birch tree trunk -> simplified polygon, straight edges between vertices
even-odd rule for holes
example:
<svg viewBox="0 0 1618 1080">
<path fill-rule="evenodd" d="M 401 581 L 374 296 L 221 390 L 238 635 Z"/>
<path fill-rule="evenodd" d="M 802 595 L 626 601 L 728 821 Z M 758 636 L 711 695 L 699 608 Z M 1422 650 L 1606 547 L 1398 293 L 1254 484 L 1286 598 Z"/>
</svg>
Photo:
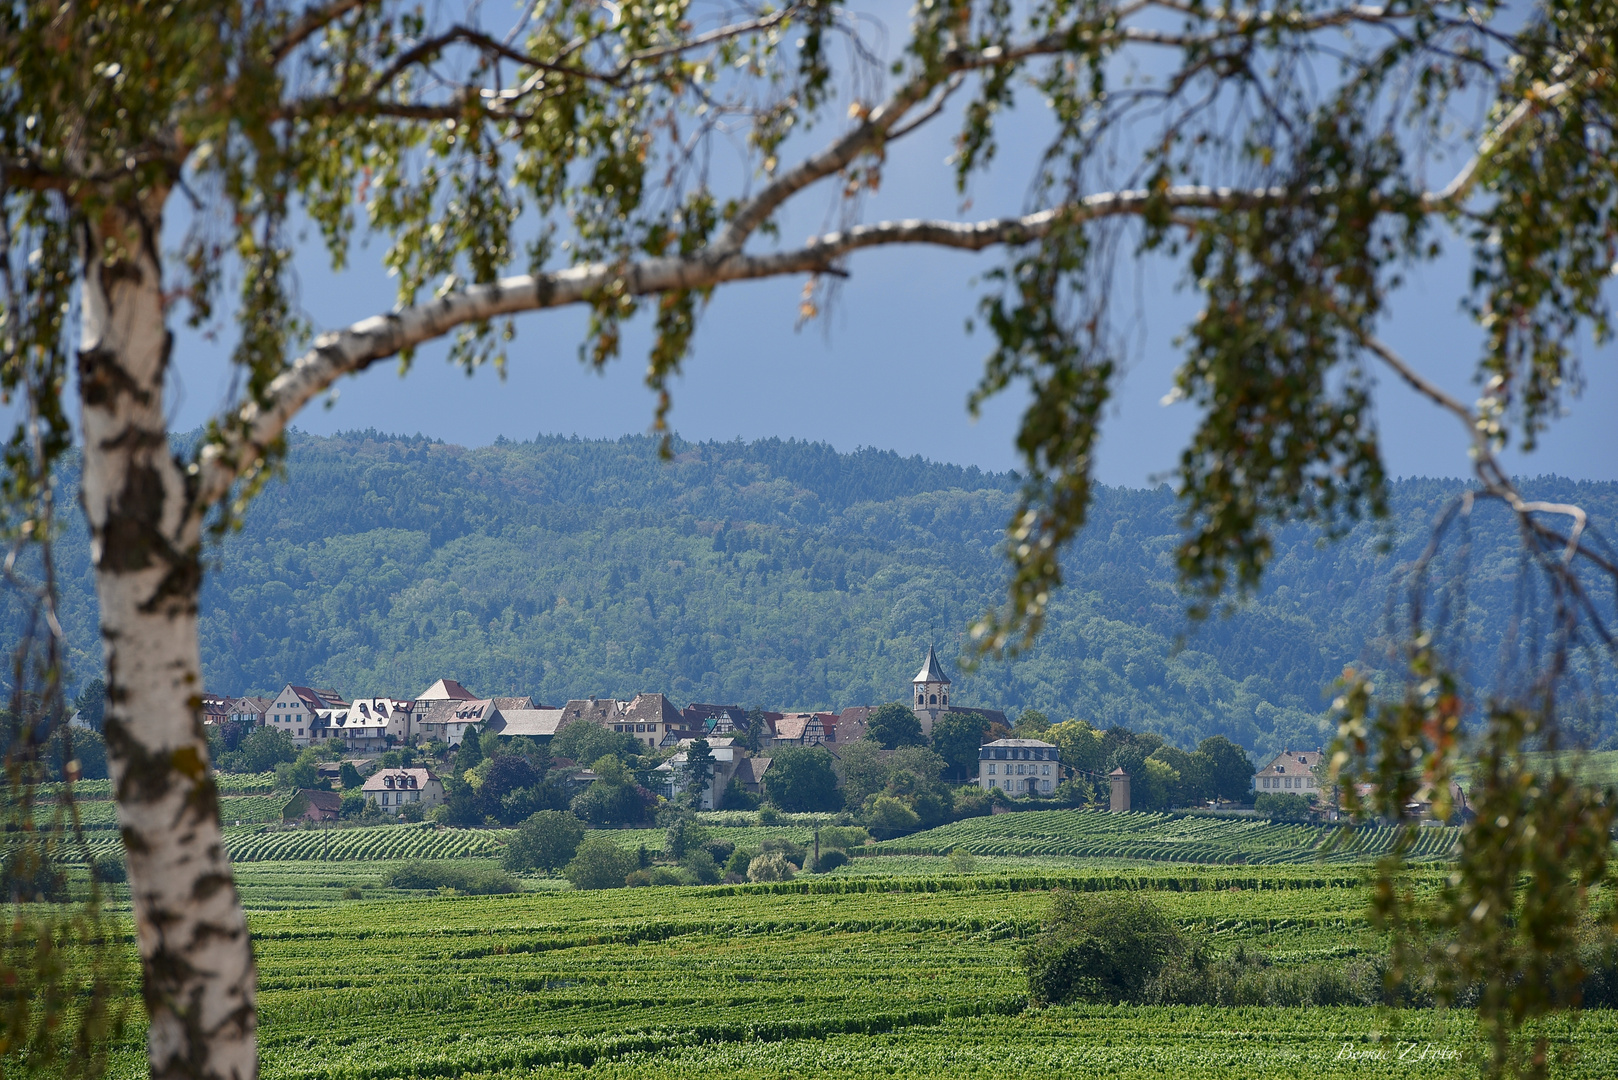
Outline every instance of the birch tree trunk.
<svg viewBox="0 0 1618 1080">
<path fill-rule="evenodd" d="M 149 1022 L 148 1050 L 152 1077 L 245 1080 L 257 1076 L 255 970 L 247 927 L 224 848 L 201 711 L 198 600 L 201 582 L 200 531 L 188 509 L 194 483 L 170 451 L 165 414 L 166 373 L 172 341 L 166 327 L 159 255 L 162 195 L 152 194 L 139 207 L 103 213 L 86 227 L 79 372 L 83 437 L 82 495 L 100 608 L 107 683 L 105 734 L 125 850 Z"/>
</svg>

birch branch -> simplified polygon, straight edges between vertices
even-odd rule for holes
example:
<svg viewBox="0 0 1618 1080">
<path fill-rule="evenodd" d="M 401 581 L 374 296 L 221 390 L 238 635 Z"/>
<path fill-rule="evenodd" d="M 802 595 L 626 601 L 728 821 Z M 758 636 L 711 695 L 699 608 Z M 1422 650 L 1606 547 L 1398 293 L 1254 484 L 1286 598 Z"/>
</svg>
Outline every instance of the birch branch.
<svg viewBox="0 0 1618 1080">
<path fill-rule="evenodd" d="M 226 420 L 224 440 L 204 446 L 197 464 L 199 485 L 193 511 L 199 517 L 227 496 L 236 479 L 252 468 L 301 408 L 344 376 L 362 371 L 373 363 L 441 337 L 463 325 L 521 313 L 588 302 L 617 279 L 635 296 L 707 288 L 736 281 L 832 271 L 841 257 L 866 248 L 916 244 L 970 251 L 1039 240 L 1055 226 L 1139 213 L 1154 197 L 1145 190 L 1097 194 L 1074 204 L 1025 215 L 974 222 L 914 219 L 863 225 L 813 238 L 795 250 L 751 255 L 711 248 L 686 257 L 656 257 L 630 263 L 591 263 L 540 275 L 520 275 L 466 288 L 435 299 L 363 320 L 317 338 L 314 347 L 269 384 L 261 400 L 244 403 Z M 1281 190 L 1186 187 L 1166 190 L 1156 197 L 1178 210 L 1231 208 L 1280 197 Z"/>
</svg>

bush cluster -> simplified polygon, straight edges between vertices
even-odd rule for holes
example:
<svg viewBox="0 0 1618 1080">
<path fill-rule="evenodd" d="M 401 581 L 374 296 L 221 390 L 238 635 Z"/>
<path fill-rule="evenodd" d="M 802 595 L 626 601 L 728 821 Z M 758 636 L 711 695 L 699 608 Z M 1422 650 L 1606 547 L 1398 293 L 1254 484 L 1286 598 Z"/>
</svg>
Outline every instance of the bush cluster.
<svg viewBox="0 0 1618 1080">
<path fill-rule="evenodd" d="M 472 895 L 487 895 L 519 892 L 522 886 L 511 875 L 497 868 L 474 865 L 455 860 L 415 860 L 394 868 L 385 877 L 384 884 L 394 888 L 451 890 L 456 893 Z"/>
</svg>

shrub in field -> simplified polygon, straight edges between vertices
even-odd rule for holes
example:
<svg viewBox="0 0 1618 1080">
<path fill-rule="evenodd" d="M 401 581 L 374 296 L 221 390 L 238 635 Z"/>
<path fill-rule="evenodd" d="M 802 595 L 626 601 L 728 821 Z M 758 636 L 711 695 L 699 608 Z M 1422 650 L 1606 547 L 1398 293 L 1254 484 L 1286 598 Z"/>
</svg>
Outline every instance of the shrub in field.
<svg viewBox="0 0 1618 1080">
<path fill-rule="evenodd" d="M 804 867 L 808 848 L 805 844 L 784 836 L 773 836 L 765 839 L 761 845 L 761 854 L 779 853 L 791 864 L 796 867 Z"/>
<path fill-rule="evenodd" d="M 115 855 L 98 858 L 93 864 L 92 872 L 96 879 L 104 883 L 124 883 L 127 879 L 127 868 L 121 858 Z"/>
<path fill-rule="evenodd" d="M 519 882 L 500 869 L 465 864 L 447 860 L 435 861 L 417 860 L 392 869 L 386 876 L 383 882 L 390 887 L 408 889 L 448 889 L 471 895 L 488 895 L 521 891 Z"/>
<path fill-rule="evenodd" d="M 872 800 L 866 814 L 867 826 L 871 834 L 879 839 L 889 839 L 915 831 L 921 827 L 921 819 L 918 814 L 896 798 L 886 795 L 879 795 Z"/>
<path fill-rule="evenodd" d="M 747 869 L 748 880 L 752 882 L 777 882 L 791 880 L 794 875 L 791 865 L 780 852 L 768 852 L 753 859 Z"/>
<path fill-rule="evenodd" d="M 833 848 L 846 851 L 863 846 L 870 837 L 865 829 L 855 826 L 831 826 L 820 830 L 820 842 L 822 849 Z"/>
<path fill-rule="evenodd" d="M 964 848 L 956 847 L 949 853 L 949 860 L 952 870 L 961 873 L 971 873 L 976 867 L 976 858 L 973 853 Z"/>
<path fill-rule="evenodd" d="M 850 858 L 844 851 L 834 848 L 822 850 L 818 859 L 814 860 L 811 868 L 814 873 L 826 873 L 848 863 Z"/>
<path fill-rule="evenodd" d="M 587 837 L 580 845 L 574 857 L 563 869 L 563 875 L 578 889 L 603 889 L 624 887 L 629 874 L 640 868 L 639 860 L 635 854 L 624 849 L 610 837 L 600 834 L 594 834 Z"/>
<path fill-rule="evenodd" d="M 585 832 L 582 823 L 571 813 L 554 810 L 545 810 L 532 815 L 517 829 L 508 842 L 503 858 L 503 865 L 508 870 L 517 871 L 537 869 L 553 871 L 566 865 L 576 854 Z"/>
<path fill-rule="evenodd" d="M 973 817 L 988 816 L 991 811 L 991 799 L 988 792 L 974 785 L 969 785 L 956 789 L 952 815 L 957 820 Z"/>
<path fill-rule="evenodd" d="M 1060 1004 L 1078 1001 L 1128 1002 L 1142 1000 L 1146 986 L 1183 947 L 1178 933 L 1154 901 L 1145 895 L 1120 893 L 1082 894 L 1060 891 L 1054 895 L 1051 916 L 1039 938 L 1022 954 L 1031 998 L 1039 1004 Z"/>
<path fill-rule="evenodd" d="M 1305 821 L 1309 819 L 1311 803 L 1305 796 L 1294 793 L 1269 792 L 1258 795 L 1254 801 L 1254 807 L 1258 814 L 1280 821 Z"/>
<path fill-rule="evenodd" d="M 736 847 L 728 858 L 724 866 L 725 875 L 739 878 L 745 878 L 753 860 L 759 856 L 760 852 L 755 849 Z"/>
<path fill-rule="evenodd" d="M 711 854 L 705 848 L 696 848 L 688 852 L 681 866 L 690 884 L 706 885 L 717 884 L 722 878 L 721 870 Z"/>
<path fill-rule="evenodd" d="M 706 831 L 696 824 L 687 813 L 678 813 L 668 820 L 665 833 L 664 852 L 667 857 L 678 862 L 685 859 L 689 850 L 703 844 L 707 838 Z"/>
<path fill-rule="evenodd" d="M 1391 996 L 1385 988 L 1386 963 L 1374 958 L 1290 966 L 1274 966 L 1264 954 L 1248 954 L 1240 944 L 1231 956 L 1211 960 L 1200 947 L 1189 947 L 1171 956 L 1156 976 L 1145 983 L 1139 1001 L 1149 1005 L 1176 1005 L 1304 1007 L 1376 1006 L 1386 1004 L 1431 1005 L 1430 998 L 1407 987 L 1396 988 Z"/>
</svg>

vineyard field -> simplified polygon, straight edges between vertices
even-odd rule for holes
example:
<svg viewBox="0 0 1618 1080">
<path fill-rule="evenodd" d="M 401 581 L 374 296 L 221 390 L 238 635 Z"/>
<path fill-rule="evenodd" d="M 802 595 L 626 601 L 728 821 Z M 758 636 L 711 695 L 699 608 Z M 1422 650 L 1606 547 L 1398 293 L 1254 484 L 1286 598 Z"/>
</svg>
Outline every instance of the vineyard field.
<svg viewBox="0 0 1618 1080">
<path fill-rule="evenodd" d="M 935 891 L 895 880 L 895 890 L 840 893 L 748 888 L 665 888 L 453 898 L 382 895 L 344 902 L 338 883 L 376 873 L 376 866 L 357 862 L 330 865 L 260 863 L 244 867 L 244 897 L 282 873 L 331 898 L 317 910 L 256 911 L 250 916 L 260 973 L 265 1080 L 381 1080 L 386 1077 L 722 1077 L 1023 1077 L 1033 1068 L 1059 1076 L 1183 1077 L 1189 1080 L 1468 1076 L 1469 1020 L 1428 1011 L 1406 1012 L 1395 1040 L 1377 1043 L 1389 1017 L 1367 1008 L 1028 1007 L 1018 959 L 1049 907 L 1048 892 L 1000 887 Z M 1365 915 L 1367 895 L 1350 872 L 1189 869 L 1127 875 L 1132 887 L 1153 887 L 1167 915 L 1223 953 L 1239 943 L 1283 967 L 1379 948 Z M 1578 1080 L 1618 1075 L 1618 1018 L 1592 1012 L 1578 1029 L 1552 1030 L 1553 1045 L 1582 1055 L 1552 1075 Z M 118 1077 L 142 1075 L 137 1032 L 118 1058 Z"/>
<path fill-rule="evenodd" d="M 944 855 L 958 847 L 978 856 L 1061 856 L 1091 859 L 1121 859 L 1187 863 L 1272 865 L 1303 864 L 1322 860 L 1339 862 L 1366 861 L 1391 851 L 1401 832 L 1393 827 L 1366 827 L 1346 836 L 1335 827 L 1271 822 L 1266 820 L 1149 813 L 1114 814 L 1096 810 L 1049 810 L 972 818 L 866 847 L 860 855 Z M 1456 828 L 1421 828 L 1409 857 L 1414 861 L 1441 861 L 1448 857 L 1459 834 Z"/>
<path fill-rule="evenodd" d="M 503 850 L 508 832 L 500 829 L 442 829 L 428 823 L 350 828 L 303 828 L 271 831 L 257 825 L 225 826 L 225 846 L 233 862 L 243 864 L 266 861 L 311 861 L 326 862 L 495 857 Z M 119 834 L 109 830 L 87 834 L 90 854 L 97 859 L 115 856 L 122 852 Z"/>
</svg>

